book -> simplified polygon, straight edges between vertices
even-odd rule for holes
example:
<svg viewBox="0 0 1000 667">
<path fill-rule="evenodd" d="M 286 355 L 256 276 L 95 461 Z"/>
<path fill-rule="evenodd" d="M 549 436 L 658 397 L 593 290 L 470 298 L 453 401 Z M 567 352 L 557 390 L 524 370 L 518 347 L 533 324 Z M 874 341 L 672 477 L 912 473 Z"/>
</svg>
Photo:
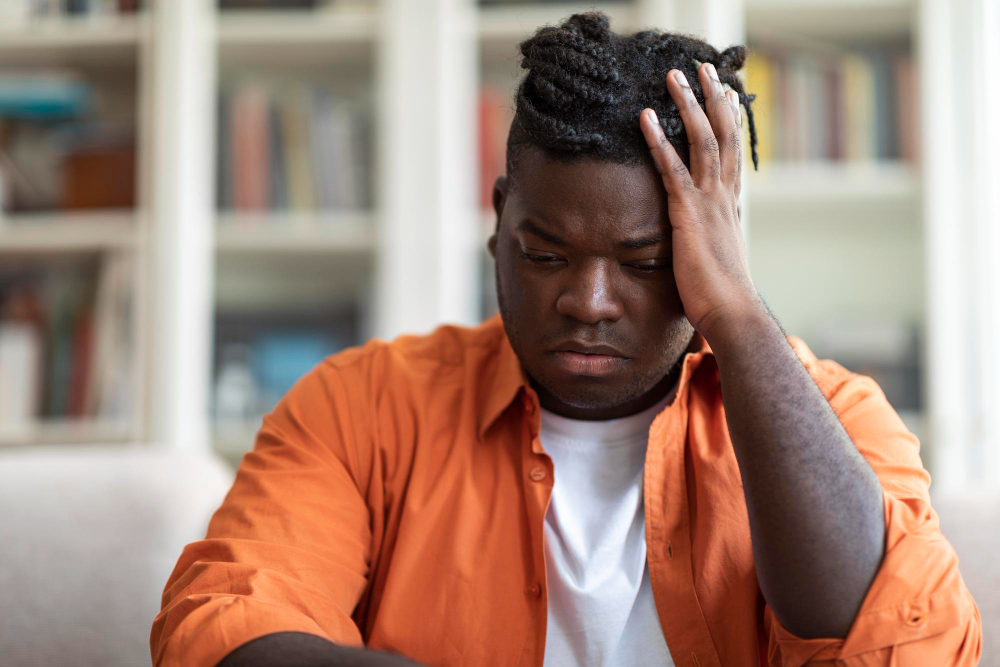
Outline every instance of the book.
<svg viewBox="0 0 1000 667">
<path fill-rule="evenodd" d="M 36 325 L 30 321 L 0 320 L 0 432 L 7 433 L 27 428 L 38 419 L 40 405 L 42 354 L 43 350 L 42 333 Z"/>
<path fill-rule="evenodd" d="M 509 110 L 510 105 L 503 91 L 497 87 L 486 85 L 480 89 L 478 97 L 478 110 L 479 186 L 479 205 L 481 209 L 487 210 L 492 207 L 492 191 L 497 177 L 506 173 L 506 143 L 513 115 Z"/>
<path fill-rule="evenodd" d="M 284 177 L 288 190 L 289 209 L 298 211 L 311 210 L 317 208 L 317 196 L 312 174 L 312 168 L 310 152 L 309 117 L 306 105 L 309 93 L 303 85 L 293 87 L 277 101 L 283 133 L 284 147 Z"/>
<path fill-rule="evenodd" d="M 752 103 L 758 139 L 758 156 L 761 163 L 770 161 L 774 156 L 777 149 L 776 142 L 777 133 L 776 116 L 777 111 L 776 68 L 773 59 L 761 51 L 751 50 L 745 65 L 745 89 L 748 94 L 755 94 L 756 98 Z"/>
<path fill-rule="evenodd" d="M 269 207 L 269 168 L 268 97 L 262 87 L 257 85 L 245 85 L 234 95 L 232 110 L 233 186 L 233 207 L 241 211 L 260 211 Z"/>
<path fill-rule="evenodd" d="M 88 373 L 84 395 L 84 414 L 119 422 L 128 419 L 132 413 L 134 397 L 132 319 L 132 307 L 133 261 L 127 253 L 109 253 L 102 262 L 96 280 L 93 303 L 91 352 L 93 372 Z"/>
<path fill-rule="evenodd" d="M 94 91 L 91 85 L 81 79 L 72 71 L 53 71 L 27 74 L 0 73 L 0 116 L 30 119 L 49 120 L 80 117 L 92 110 L 94 103 Z"/>
</svg>

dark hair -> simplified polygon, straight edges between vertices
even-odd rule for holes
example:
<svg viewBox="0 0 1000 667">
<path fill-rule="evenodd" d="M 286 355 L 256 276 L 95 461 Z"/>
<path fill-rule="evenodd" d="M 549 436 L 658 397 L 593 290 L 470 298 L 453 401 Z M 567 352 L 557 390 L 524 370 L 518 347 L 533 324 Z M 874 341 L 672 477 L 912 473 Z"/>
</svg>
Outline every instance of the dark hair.
<svg viewBox="0 0 1000 667">
<path fill-rule="evenodd" d="M 678 109 L 666 88 L 666 73 L 676 67 L 685 73 L 697 98 L 704 106 L 704 97 L 696 71 L 702 62 L 711 62 L 716 68 L 721 82 L 734 89 L 747 113 L 753 164 L 758 168 L 757 139 L 751 103 L 756 96 L 747 94 L 737 73 L 744 65 L 748 51 L 743 45 L 731 46 L 721 52 L 698 38 L 684 34 L 646 30 L 630 35 L 618 35 L 610 30 L 608 17 L 600 10 L 572 15 L 557 27 L 543 26 L 520 45 L 521 67 L 528 72 L 517 88 L 516 109 L 507 141 L 507 176 L 512 185 L 520 149 L 526 145 L 538 147 L 551 159 L 567 162 L 585 157 L 636 165 L 650 159 L 649 149 L 639 126 L 639 113 L 646 106 L 655 110 L 666 136 L 684 161 L 690 165 L 688 140 Z"/>
</svg>

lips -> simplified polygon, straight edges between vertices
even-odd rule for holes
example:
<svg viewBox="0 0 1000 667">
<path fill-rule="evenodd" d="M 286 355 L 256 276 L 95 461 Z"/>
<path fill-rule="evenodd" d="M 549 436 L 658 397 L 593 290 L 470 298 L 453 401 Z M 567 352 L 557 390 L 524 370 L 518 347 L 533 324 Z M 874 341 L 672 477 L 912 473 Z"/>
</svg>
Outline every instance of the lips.
<svg viewBox="0 0 1000 667">
<path fill-rule="evenodd" d="M 609 375 L 617 371 L 630 360 L 614 348 L 606 345 L 596 345 L 575 341 L 570 341 L 559 345 L 549 352 L 556 366 L 565 372 L 576 375 L 597 376 Z"/>
</svg>

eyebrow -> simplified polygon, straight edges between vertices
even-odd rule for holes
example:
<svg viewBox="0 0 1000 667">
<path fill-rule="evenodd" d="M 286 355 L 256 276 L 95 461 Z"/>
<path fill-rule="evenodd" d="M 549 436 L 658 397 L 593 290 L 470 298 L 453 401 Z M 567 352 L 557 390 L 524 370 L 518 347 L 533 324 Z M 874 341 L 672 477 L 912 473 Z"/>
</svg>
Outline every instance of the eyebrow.
<svg viewBox="0 0 1000 667">
<path fill-rule="evenodd" d="M 620 246 L 627 249 L 640 249 L 649 246 L 658 244 L 664 242 L 664 236 L 661 234 L 656 234 L 648 237 L 627 240 L 620 242 Z"/>
<path fill-rule="evenodd" d="M 544 230 L 529 219 L 523 219 L 516 228 L 520 231 L 525 231 L 553 244 L 565 247 L 569 245 L 567 241 L 560 237 Z"/>
<path fill-rule="evenodd" d="M 529 219 L 524 219 L 518 224 L 517 229 L 534 235 L 546 241 L 556 245 L 565 247 L 570 244 L 561 237 L 546 231 Z M 664 242 L 665 237 L 659 233 L 651 236 L 634 239 L 623 240 L 619 243 L 620 247 L 627 249 L 639 249 Z"/>
</svg>

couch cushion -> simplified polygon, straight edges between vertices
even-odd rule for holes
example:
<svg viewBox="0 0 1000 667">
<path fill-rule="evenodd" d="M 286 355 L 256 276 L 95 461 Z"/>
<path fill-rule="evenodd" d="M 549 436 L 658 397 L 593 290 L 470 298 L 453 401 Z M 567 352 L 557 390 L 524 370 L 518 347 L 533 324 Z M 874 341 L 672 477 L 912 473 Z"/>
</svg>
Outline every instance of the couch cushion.
<svg viewBox="0 0 1000 667">
<path fill-rule="evenodd" d="M 1000 493 L 979 491 L 959 496 L 935 498 L 931 500 L 940 518 L 942 531 L 955 548 L 959 558 L 959 569 L 979 608 L 983 624 L 983 649 L 980 667 L 1000 667 Z"/>
<path fill-rule="evenodd" d="M 162 589 L 185 543 L 203 538 L 211 513 L 218 507 L 233 480 L 231 468 L 214 456 L 177 453 L 143 446 L 56 446 L 0 450 L 0 591 L 0 653 L 4 663 L 23 667 L 141 665 L 150 663 L 148 640 L 152 621 L 159 610 Z"/>
</svg>

